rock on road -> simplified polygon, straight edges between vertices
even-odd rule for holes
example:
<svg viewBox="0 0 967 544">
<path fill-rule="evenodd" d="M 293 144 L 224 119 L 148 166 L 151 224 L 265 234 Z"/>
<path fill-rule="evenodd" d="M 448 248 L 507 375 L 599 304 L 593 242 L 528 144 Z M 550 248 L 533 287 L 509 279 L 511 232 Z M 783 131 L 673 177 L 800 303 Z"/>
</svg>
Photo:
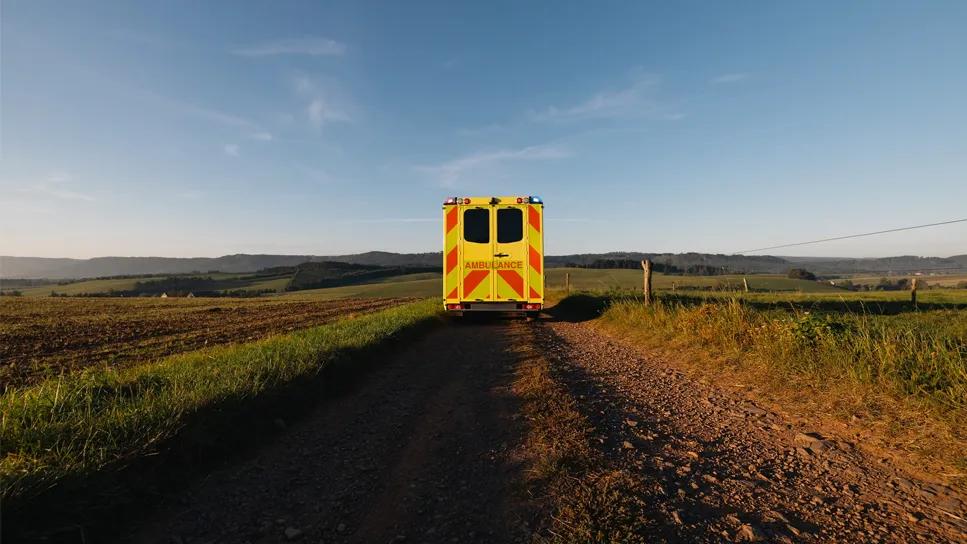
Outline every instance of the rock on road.
<svg viewBox="0 0 967 544">
<path fill-rule="evenodd" d="M 942 486 L 924 483 L 871 459 L 851 445 L 798 429 L 727 391 L 699 383 L 579 322 L 494 322 L 449 324 L 406 346 L 369 373 L 345 394 L 322 403 L 314 412 L 288 426 L 273 443 L 217 471 L 165 503 L 126 538 L 136 542 L 527 542 L 534 540 L 531 527 L 541 527 L 538 517 L 546 514 L 523 483 L 527 463 L 517 451 L 528 427 L 510 387 L 521 357 L 514 346 L 527 341 L 538 348 L 592 426 L 603 462 L 636 475 L 647 508 L 640 513 L 656 528 L 648 539 L 662 542 L 735 541 L 967 542 L 964 496 Z"/>
</svg>

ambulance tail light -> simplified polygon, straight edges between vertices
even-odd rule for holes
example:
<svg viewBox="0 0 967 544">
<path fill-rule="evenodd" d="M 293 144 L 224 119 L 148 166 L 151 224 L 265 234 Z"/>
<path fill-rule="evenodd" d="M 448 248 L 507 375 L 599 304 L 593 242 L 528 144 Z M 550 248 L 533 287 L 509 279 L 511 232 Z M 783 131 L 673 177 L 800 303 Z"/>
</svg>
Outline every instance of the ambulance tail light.
<svg viewBox="0 0 967 544">
<path fill-rule="evenodd" d="M 527 310 L 539 310 L 541 309 L 541 305 L 536 303 L 526 303 L 528 304 L 524 304 L 524 309 Z"/>
<path fill-rule="evenodd" d="M 446 306 L 447 310 L 461 310 L 463 309 L 463 305 L 458 303 L 456 304 L 447 304 Z"/>
</svg>

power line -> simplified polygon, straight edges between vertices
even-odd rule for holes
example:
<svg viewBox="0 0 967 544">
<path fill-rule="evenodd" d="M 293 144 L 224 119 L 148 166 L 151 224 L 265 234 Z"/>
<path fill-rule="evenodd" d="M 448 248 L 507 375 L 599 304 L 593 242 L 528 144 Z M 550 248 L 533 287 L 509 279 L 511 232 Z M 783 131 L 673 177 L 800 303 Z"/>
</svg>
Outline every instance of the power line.
<svg viewBox="0 0 967 544">
<path fill-rule="evenodd" d="M 790 247 L 800 246 L 832 241 L 855 238 L 870 236 L 888 233 L 917 229 L 963 222 L 967 222 L 967 218 L 920 225 L 890 229 L 886 230 L 859 234 L 840 236 L 809 241 L 758 248 L 739 251 L 733 254 L 738 254 L 776 249 Z"/>
</svg>

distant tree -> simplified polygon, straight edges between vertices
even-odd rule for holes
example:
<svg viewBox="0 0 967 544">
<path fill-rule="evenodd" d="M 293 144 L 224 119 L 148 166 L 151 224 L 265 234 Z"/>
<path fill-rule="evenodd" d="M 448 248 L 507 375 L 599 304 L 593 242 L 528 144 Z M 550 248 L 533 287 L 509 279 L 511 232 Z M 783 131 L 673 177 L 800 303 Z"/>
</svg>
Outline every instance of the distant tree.
<svg viewBox="0 0 967 544">
<path fill-rule="evenodd" d="M 816 275 L 812 273 L 805 269 L 799 268 L 794 268 L 789 270 L 787 277 L 791 279 L 795 279 L 808 280 L 812 281 L 816 280 Z"/>
</svg>

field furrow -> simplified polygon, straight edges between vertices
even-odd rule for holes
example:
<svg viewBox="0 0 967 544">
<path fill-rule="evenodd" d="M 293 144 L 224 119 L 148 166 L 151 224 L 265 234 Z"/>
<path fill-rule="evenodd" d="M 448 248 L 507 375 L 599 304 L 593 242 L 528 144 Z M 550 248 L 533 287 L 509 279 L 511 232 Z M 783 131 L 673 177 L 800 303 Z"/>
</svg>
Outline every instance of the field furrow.
<svg viewBox="0 0 967 544">
<path fill-rule="evenodd" d="M 126 365 L 214 345 L 257 340 L 268 336 L 327 323 L 339 318 L 375 311 L 402 303 L 408 299 L 394 298 L 335 300 L 195 298 L 191 299 L 53 298 L 33 299 L 12 297 L 0 300 L 0 388 L 20 387 L 60 373 L 92 367 Z"/>
</svg>

